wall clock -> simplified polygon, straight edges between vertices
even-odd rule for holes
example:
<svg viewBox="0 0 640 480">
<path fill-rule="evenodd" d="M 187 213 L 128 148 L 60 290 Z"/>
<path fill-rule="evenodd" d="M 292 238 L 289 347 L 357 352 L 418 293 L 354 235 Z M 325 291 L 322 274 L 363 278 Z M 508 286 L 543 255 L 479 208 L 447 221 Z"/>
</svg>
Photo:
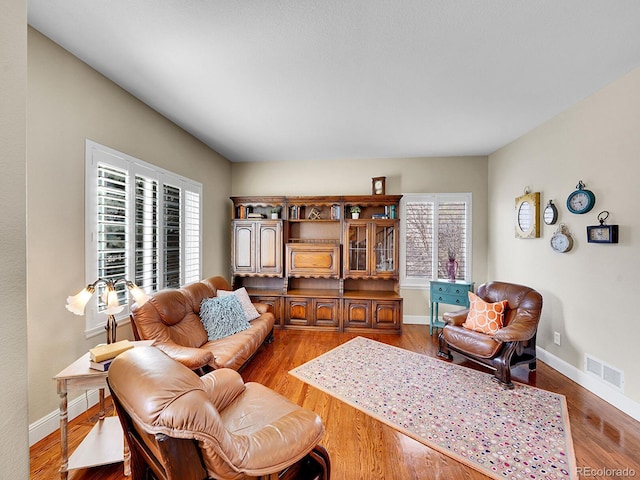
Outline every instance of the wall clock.
<svg viewBox="0 0 640 480">
<path fill-rule="evenodd" d="M 558 211 L 555 205 L 552 200 L 549 200 L 544 210 L 543 217 L 545 224 L 550 225 L 555 224 L 558 218 Z"/>
<path fill-rule="evenodd" d="M 540 234 L 539 223 L 539 216 L 540 192 L 531 193 L 525 188 L 525 194 L 515 199 L 515 213 L 516 217 L 515 226 L 515 230 L 516 238 L 528 239 L 531 238 L 539 238 Z"/>
<path fill-rule="evenodd" d="M 552 249 L 556 252 L 560 253 L 564 253 L 568 252 L 572 249 L 573 245 L 573 239 L 571 235 L 567 230 L 564 224 L 560 224 L 558 229 L 551 238 L 550 243 Z"/>
<path fill-rule="evenodd" d="M 590 243 L 610 243 L 608 244 L 618 243 L 618 225 L 605 225 L 604 223 L 609 215 L 609 211 L 604 211 L 597 215 L 600 225 L 594 226 L 587 226 L 587 241 Z"/>
<path fill-rule="evenodd" d="M 580 180 L 576 188 L 578 189 L 574 191 L 568 196 L 566 204 L 569 211 L 575 214 L 583 214 L 588 212 L 595 206 L 595 195 L 591 191 L 584 188 L 585 184 Z"/>
</svg>

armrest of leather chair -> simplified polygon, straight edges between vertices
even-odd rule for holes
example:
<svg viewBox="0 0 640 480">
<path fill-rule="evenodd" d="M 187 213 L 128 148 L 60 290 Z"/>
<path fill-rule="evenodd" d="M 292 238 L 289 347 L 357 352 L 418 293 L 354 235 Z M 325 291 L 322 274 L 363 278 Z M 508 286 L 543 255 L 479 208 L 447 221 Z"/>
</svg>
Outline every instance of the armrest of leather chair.
<svg viewBox="0 0 640 480">
<path fill-rule="evenodd" d="M 443 314 L 443 321 L 447 324 L 455 325 L 460 326 L 465 322 L 469 311 L 469 308 L 453 312 L 447 312 Z"/>
<path fill-rule="evenodd" d="M 191 369 L 194 370 L 201 368 L 210 363 L 214 357 L 212 352 L 204 349 L 181 346 L 175 343 L 163 342 L 157 342 L 153 345 L 161 350 L 170 357 Z"/>
<path fill-rule="evenodd" d="M 207 395 L 210 399 L 216 408 L 220 411 L 224 409 L 239 395 L 245 390 L 245 384 L 240 374 L 235 370 L 227 368 L 222 368 L 208 373 L 200 377 Z"/>
<path fill-rule="evenodd" d="M 502 342 L 526 341 L 532 338 L 536 333 L 539 319 L 539 315 L 533 315 L 524 309 L 516 315 L 509 324 L 498 331 L 493 337 L 496 340 Z"/>
</svg>

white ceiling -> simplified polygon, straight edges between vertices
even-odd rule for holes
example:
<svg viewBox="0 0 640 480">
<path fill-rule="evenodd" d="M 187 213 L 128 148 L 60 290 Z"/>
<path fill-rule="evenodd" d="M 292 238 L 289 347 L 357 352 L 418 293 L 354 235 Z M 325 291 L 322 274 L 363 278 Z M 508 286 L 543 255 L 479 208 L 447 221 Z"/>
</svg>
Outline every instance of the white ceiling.
<svg viewBox="0 0 640 480">
<path fill-rule="evenodd" d="M 640 0 L 249 0 L 29 0 L 29 24 L 230 160 L 241 161 L 376 158 L 489 154 L 640 65 Z"/>
</svg>

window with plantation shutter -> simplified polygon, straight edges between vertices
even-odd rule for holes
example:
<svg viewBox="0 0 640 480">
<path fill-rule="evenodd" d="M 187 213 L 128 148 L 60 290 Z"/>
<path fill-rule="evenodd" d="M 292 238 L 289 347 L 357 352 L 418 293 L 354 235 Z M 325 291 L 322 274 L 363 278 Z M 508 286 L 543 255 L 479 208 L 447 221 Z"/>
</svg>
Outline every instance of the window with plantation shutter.
<svg viewBox="0 0 640 480">
<path fill-rule="evenodd" d="M 401 203 L 401 262 L 400 266 L 401 276 L 401 287 L 406 288 L 428 288 L 430 279 L 447 278 L 446 266 L 449 258 L 454 258 L 458 265 L 456 278 L 460 280 L 471 280 L 471 193 L 462 194 L 404 194 Z"/>
<path fill-rule="evenodd" d="M 164 214 L 163 231 L 164 253 L 164 285 L 168 288 L 177 288 L 181 285 L 180 276 L 180 218 L 180 189 L 169 185 L 164 185 Z"/>
<path fill-rule="evenodd" d="M 126 272 L 125 264 L 127 245 L 128 218 L 127 211 L 127 171 L 108 166 L 103 166 L 97 170 L 97 240 L 96 244 L 97 250 L 97 278 L 117 278 L 124 277 Z M 119 300 L 123 301 L 126 294 L 124 285 L 119 284 L 117 288 Z M 96 297 L 101 298 L 105 289 L 105 285 L 99 285 Z M 99 313 L 105 308 L 104 302 L 98 301 Z"/>
<path fill-rule="evenodd" d="M 200 226 L 201 222 L 200 209 L 200 193 L 188 190 L 185 193 L 185 212 L 184 216 L 185 230 L 184 273 L 185 277 L 183 282 L 188 283 L 200 280 L 201 263 L 200 250 Z"/>
<path fill-rule="evenodd" d="M 158 241 L 158 181 L 144 176 L 136 175 L 135 221 L 135 283 L 144 290 L 152 292 L 158 290 L 158 252 L 159 248 Z"/>
<path fill-rule="evenodd" d="M 133 281 L 148 294 L 164 288 L 176 288 L 186 283 L 199 280 L 201 271 L 200 247 L 201 243 L 201 184 L 162 169 L 112 149 L 87 140 L 86 149 L 86 223 L 87 229 L 86 252 L 86 283 L 92 283 L 98 278 L 118 279 L 123 277 Z M 86 307 L 87 335 L 101 331 L 106 319 L 100 290 Z M 129 300 L 125 285 L 118 284 L 118 293 L 121 304 L 126 305 Z M 126 317 L 129 310 L 125 309 L 121 316 Z"/>
</svg>

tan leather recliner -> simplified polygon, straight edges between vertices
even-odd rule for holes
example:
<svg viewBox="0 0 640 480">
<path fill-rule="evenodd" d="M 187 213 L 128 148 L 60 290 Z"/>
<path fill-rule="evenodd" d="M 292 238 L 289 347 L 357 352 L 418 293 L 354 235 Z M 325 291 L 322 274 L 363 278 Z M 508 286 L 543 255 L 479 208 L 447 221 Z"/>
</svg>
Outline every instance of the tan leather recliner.
<svg viewBox="0 0 640 480">
<path fill-rule="evenodd" d="M 154 347 L 140 346 L 120 354 L 112 363 L 108 372 L 108 382 L 131 452 L 131 468 L 133 480 L 146 479 L 149 469 L 158 479 L 179 480 L 270 478 L 300 478 L 302 469 L 316 468 L 320 472 L 312 477 L 329 479 L 329 458 L 327 452 L 318 444 L 325 430 L 319 415 L 302 408 L 275 392 L 257 383 L 245 383 L 236 371 L 229 369 L 219 369 L 201 377 Z"/>
<path fill-rule="evenodd" d="M 450 350 L 454 350 L 472 360 L 490 367 L 495 370 L 495 379 L 508 388 L 514 388 L 511 379 L 511 367 L 522 364 L 529 364 L 529 370 L 536 370 L 536 335 L 542 309 L 543 300 L 541 295 L 532 288 L 516 284 L 501 282 L 489 282 L 478 287 L 477 295 L 486 302 L 493 303 L 504 300 L 508 301 L 504 319 L 504 326 L 493 336 L 468 329 L 462 326 L 466 319 L 469 309 L 443 314 L 445 325 L 440 334 L 438 356 L 452 360 Z"/>
</svg>

